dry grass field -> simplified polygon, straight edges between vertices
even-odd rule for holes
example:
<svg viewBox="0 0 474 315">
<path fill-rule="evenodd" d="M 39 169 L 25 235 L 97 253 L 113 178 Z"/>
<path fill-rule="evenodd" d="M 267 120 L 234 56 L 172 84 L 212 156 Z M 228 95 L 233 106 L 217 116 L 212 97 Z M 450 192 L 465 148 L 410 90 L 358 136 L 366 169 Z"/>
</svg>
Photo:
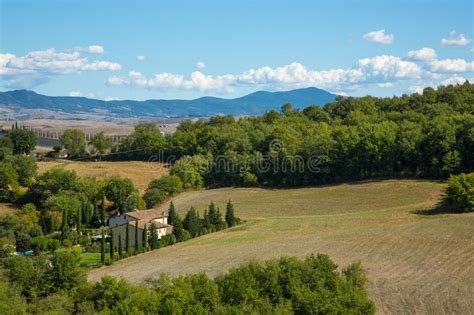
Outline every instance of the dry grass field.
<svg viewBox="0 0 474 315">
<path fill-rule="evenodd" d="M 92 270 L 88 280 L 95 281 L 106 274 L 125 278 L 133 282 L 142 282 L 166 272 L 172 275 L 203 272 L 213 276 L 252 259 L 265 259 L 287 255 L 303 257 L 312 253 L 328 253 L 341 267 L 359 259 L 368 272 L 370 297 L 375 301 L 378 314 L 468 314 L 474 311 L 474 213 L 459 214 L 421 215 L 414 211 L 430 209 L 436 204 L 444 185 L 438 182 L 406 180 L 385 180 L 311 188 L 282 190 L 246 189 L 235 189 L 229 188 L 185 193 L 175 198 L 174 202 L 181 213 L 193 205 L 201 212 L 212 199 L 223 210 L 228 199 L 232 200 L 236 209 L 236 214 L 248 222 L 240 226 L 197 238 L 189 241 L 123 260 L 110 266 Z"/>
<path fill-rule="evenodd" d="M 162 175 L 169 173 L 166 167 L 159 163 L 135 161 L 115 162 L 104 161 L 96 162 L 87 162 L 63 160 L 57 160 L 53 161 L 41 161 L 37 163 L 39 168 L 39 174 L 55 167 L 60 167 L 69 170 L 75 170 L 79 176 L 89 176 L 101 179 L 115 175 L 119 175 L 125 178 L 129 178 L 139 190 L 142 194 L 151 180 L 158 178 Z"/>
</svg>

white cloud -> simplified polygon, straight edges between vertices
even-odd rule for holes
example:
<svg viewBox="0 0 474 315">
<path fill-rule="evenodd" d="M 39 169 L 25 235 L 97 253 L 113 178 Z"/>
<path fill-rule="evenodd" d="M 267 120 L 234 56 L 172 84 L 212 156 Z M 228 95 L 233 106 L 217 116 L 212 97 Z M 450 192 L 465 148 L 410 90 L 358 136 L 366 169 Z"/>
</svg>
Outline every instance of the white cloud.
<svg viewBox="0 0 474 315">
<path fill-rule="evenodd" d="M 431 85 L 427 84 L 417 84 L 409 87 L 409 89 L 408 89 L 410 93 L 416 93 L 421 94 L 423 93 L 423 89 Z"/>
<path fill-rule="evenodd" d="M 385 83 L 378 83 L 377 86 L 381 88 L 389 88 L 393 87 L 393 83 L 387 82 L 383 82 Z"/>
<path fill-rule="evenodd" d="M 69 96 L 76 97 L 82 96 L 82 93 L 78 91 L 70 91 L 69 94 Z"/>
<path fill-rule="evenodd" d="M 137 71 L 130 71 L 127 76 L 120 77 L 115 75 L 107 80 L 107 85 L 132 85 L 152 89 L 174 89 L 208 91 L 222 93 L 231 91 L 237 87 L 251 86 L 271 90 L 279 90 L 315 86 L 332 90 L 348 90 L 359 84 L 382 83 L 388 88 L 391 81 L 418 79 L 426 73 L 420 66 L 413 62 L 404 60 L 394 56 L 382 55 L 359 60 L 355 67 L 347 69 L 312 70 L 297 62 L 274 68 L 267 66 L 255 69 L 251 69 L 239 74 L 227 74 L 215 76 L 205 74 L 199 71 L 192 72 L 188 78 L 182 74 L 160 73 L 149 77 Z"/>
<path fill-rule="evenodd" d="M 392 44 L 394 41 L 394 35 L 392 34 L 385 34 L 385 29 L 369 32 L 363 35 L 363 39 L 367 41 L 372 42 L 383 44 Z"/>
<path fill-rule="evenodd" d="M 196 68 L 199 69 L 204 69 L 206 67 L 205 63 L 201 62 L 197 62 L 195 65 Z"/>
<path fill-rule="evenodd" d="M 440 83 L 442 85 L 452 85 L 463 84 L 466 80 L 467 79 L 461 76 L 455 75 L 445 80 Z"/>
<path fill-rule="evenodd" d="M 106 51 L 105 50 L 102 46 L 98 45 L 92 45 L 87 47 L 87 52 L 95 54 L 102 54 Z"/>
<path fill-rule="evenodd" d="M 7 87 L 12 84 L 21 88 L 21 82 L 25 83 L 24 87 L 31 87 L 48 80 L 51 76 L 69 74 L 79 73 L 83 71 L 99 71 L 103 70 L 112 71 L 116 71 L 121 69 L 120 63 L 100 60 L 91 60 L 82 56 L 80 51 L 74 50 L 69 50 L 60 52 L 52 48 L 46 50 L 30 52 L 23 56 L 17 56 L 10 53 L 0 54 L 0 75 L 6 82 Z M 92 50 L 97 52 L 100 50 L 94 47 Z"/>
<path fill-rule="evenodd" d="M 430 48 L 421 48 L 423 49 L 409 51 L 407 54 L 408 57 L 414 60 L 418 60 L 425 61 L 434 60 L 438 57 L 434 49 Z"/>
<path fill-rule="evenodd" d="M 138 61 L 144 61 L 146 58 L 146 56 L 142 55 L 137 55 L 136 58 Z"/>
<path fill-rule="evenodd" d="M 358 64 L 360 69 L 365 73 L 367 73 L 370 77 L 374 78 L 395 79 L 399 79 L 416 78 L 422 75 L 423 71 L 419 65 L 413 62 L 409 61 L 405 61 L 398 57 L 387 55 L 381 55 L 370 58 L 366 58 L 359 60 Z"/>
<path fill-rule="evenodd" d="M 468 45 L 471 41 L 471 39 L 467 37 L 463 34 L 458 34 L 457 36 L 455 31 L 451 31 L 448 35 L 447 39 L 446 37 L 441 39 L 441 44 L 444 45 L 451 45 L 464 46 Z"/>
<path fill-rule="evenodd" d="M 443 60 L 435 60 L 430 63 L 431 69 L 431 71 L 435 72 L 439 72 L 443 73 L 450 72 L 454 73 L 455 72 L 469 72 L 474 71 L 474 61 L 468 62 L 463 59 L 445 59 Z"/>
<path fill-rule="evenodd" d="M 107 79 L 107 85 L 114 86 L 126 85 L 130 83 L 129 82 L 128 78 L 121 76 L 112 76 Z"/>
</svg>

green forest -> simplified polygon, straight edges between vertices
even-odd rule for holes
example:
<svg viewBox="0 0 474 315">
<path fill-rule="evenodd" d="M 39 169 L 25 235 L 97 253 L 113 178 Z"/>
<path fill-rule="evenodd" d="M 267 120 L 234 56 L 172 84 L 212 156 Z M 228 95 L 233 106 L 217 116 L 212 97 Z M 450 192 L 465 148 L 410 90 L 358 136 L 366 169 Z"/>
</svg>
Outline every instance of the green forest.
<svg viewBox="0 0 474 315">
<path fill-rule="evenodd" d="M 467 82 L 456 86 L 441 86 L 437 89 L 425 88 L 422 94 L 395 96 L 391 98 L 363 97 L 338 97 L 337 101 L 321 107 L 316 105 L 298 111 L 289 104 L 283 105 L 280 112 L 272 111 L 257 117 L 243 117 L 239 119 L 229 116 L 217 116 L 205 121 L 183 121 L 173 135 L 163 137 L 153 124 L 139 124 L 132 135 L 119 146 L 114 148 L 110 159 L 130 159 L 173 162 L 172 174 L 179 176 L 185 187 L 252 186 L 302 186 L 361 179 L 392 176 L 435 178 L 446 178 L 451 174 L 472 172 L 474 161 L 474 85 Z"/>
</svg>

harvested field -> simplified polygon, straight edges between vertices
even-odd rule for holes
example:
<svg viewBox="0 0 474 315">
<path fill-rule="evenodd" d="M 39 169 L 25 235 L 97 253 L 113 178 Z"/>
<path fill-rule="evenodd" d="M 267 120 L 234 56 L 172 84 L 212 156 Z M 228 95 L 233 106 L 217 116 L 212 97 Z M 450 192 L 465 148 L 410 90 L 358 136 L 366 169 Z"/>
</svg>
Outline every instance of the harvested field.
<svg viewBox="0 0 474 315">
<path fill-rule="evenodd" d="M 168 173 L 168 169 L 163 164 L 152 162 L 130 161 L 124 161 L 112 162 L 108 161 L 92 162 L 61 160 L 57 160 L 53 161 L 42 161 L 38 162 L 39 172 L 40 173 L 55 167 L 60 167 L 69 170 L 75 170 L 79 176 L 90 176 L 99 179 L 103 179 L 115 175 L 119 175 L 125 178 L 129 178 L 140 191 L 142 194 L 147 187 L 150 181 Z"/>
<path fill-rule="evenodd" d="M 114 265 L 93 270 L 89 275 L 89 280 L 95 281 L 105 274 L 122 277 L 132 282 L 141 282 L 165 272 L 172 275 L 203 272 L 213 276 L 252 259 L 265 259 L 288 255 L 303 257 L 312 253 L 328 253 L 341 267 L 359 259 L 368 272 L 370 297 L 375 301 L 378 313 L 396 314 L 407 313 L 446 314 L 470 314 L 474 308 L 474 213 L 427 215 L 416 214 L 415 211 L 434 208 L 445 184 L 436 182 L 408 180 L 381 180 L 312 188 L 277 190 L 230 188 L 185 193 L 175 198 L 174 202 L 181 213 L 192 205 L 201 211 L 212 199 L 224 211 L 226 201 L 231 199 L 235 205 L 236 215 L 248 221 L 240 226 L 120 261 Z"/>
</svg>

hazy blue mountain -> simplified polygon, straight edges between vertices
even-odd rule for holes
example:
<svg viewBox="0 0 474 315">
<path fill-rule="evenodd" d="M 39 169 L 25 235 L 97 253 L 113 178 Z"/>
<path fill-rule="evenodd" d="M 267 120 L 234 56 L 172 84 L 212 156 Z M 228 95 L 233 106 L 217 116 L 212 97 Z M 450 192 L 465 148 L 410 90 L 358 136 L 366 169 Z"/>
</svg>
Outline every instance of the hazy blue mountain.
<svg viewBox="0 0 474 315">
<path fill-rule="evenodd" d="M 13 111 L 38 109 L 73 114 L 81 114 L 106 113 L 114 116 L 125 117 L 204 117 L 221 114 L 242 115 L 258 115 L 274 109 L 279 109 L 284 104 L 290 102 L 297 108 L 303 108 L 313 104 L 322 105 L 335 100 L 336 95 L 314 87 L 281 92 L 273 92 L 259 91 L 236 99 L 226 99 L 214 97 L 204 97 L 192 100 L 151 100 L 141 101 L 125 100 L 105 101 L 80 97 L 54 97 L 42 95 L 29 90 L 19 90 L 4 92 L 0 92 L 0 107 L 6 108 Z"/>
</svg>

